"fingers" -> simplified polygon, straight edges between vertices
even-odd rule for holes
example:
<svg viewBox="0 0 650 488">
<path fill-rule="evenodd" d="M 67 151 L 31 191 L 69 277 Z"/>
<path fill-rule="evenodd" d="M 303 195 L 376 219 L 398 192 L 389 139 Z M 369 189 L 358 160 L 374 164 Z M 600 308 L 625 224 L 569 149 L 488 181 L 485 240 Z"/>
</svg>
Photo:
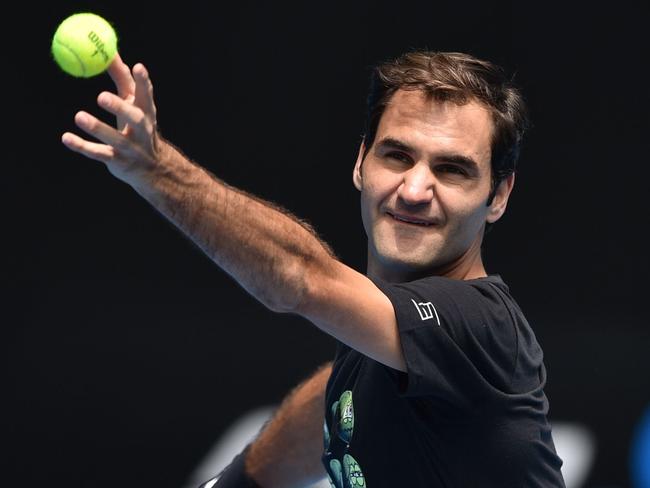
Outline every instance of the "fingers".
<svg viewBox="0 0 650 488">
<path fill-rule="evenodd" d="M 128 66 L 123 61 L 118 53 L 116 53 L 115 57 L 108 69 L 108 72 L 116 86 L 118 94 L 121 98 L 125 99 L 135 94 L 135 81 L 132 76 Z"/>
<path fill-rule="evenodd" d="M 146 114 L 150 115 L 152 120 L 155 121 L 156 113 L 156 109 L 153 96 L 153 85 L 149 77 L 148 72 L 143 64 L 139 63 L 133 67 L 133 73 L 135 80 L 135 104 L 143 110 Z"/>
<path fill-rule="evenodd" d="M 70 132 L 67 132 L 62 135 L 62 142 L 70 149 L 92 159 L 105 163 L 107 163 L 115 157 L 115 152 L 113 147 L 84 140 L 80 137 Z"/>
<path fill-rule="evenodd" d="M 138 139 L 150 137 L 153 131 L 153 123 L 151 119 L 147 117 L 141 108 L 132 104 L 109 92 L 102 92 L 98 97 L 97 101 L 101 107 L 127 123 Z M 119 133 L 124 132 L 118 126 Z"/>
<path fill-rule="evenodd" d="M 110 126 L 88 113 L 81 111 L 75 115 L 75 124 L 88 134 L 95 138 L 100 142 L 91 142 L 69 132 L 64 133 L 61 140 L 69 149 L 112 166 L 126 163 L 131 164 L 137 161 L 145 161 L 154 156 L 156 135 L 156 109 L 153 98 L 153 87 L 146 68 L 140 62 L 135 66 L 132 73 L 117 53 L 109 69 L 109 73 L 117 88 L 118 93 L 102 92 L 97 99 L 99 106 L 117 117 L 117 128 Z"/>
<path fill-rule="evenodd" d="M 109 67 L 108 72 L 116 86 L 118 95 L 123 99 L 131 103 L 135 100 L 135 82 L 130 71 L 128 66 L 124 63 L 119 53 L 116 53 L 114 60 Z M 118 130 L 123 130 L 127 123 L 125 120 L 118 116 L 116 121 Z"/>
<path fill-rule="evenodd" d="M 109 164 L 119 162 L 123 163 L 129 160 L 133 159 L 134 155 L 140 154 L 140 146 L 137 141 L 133 141 L 117 130 L 113 127 L 85 112 L 81 111 L 75 115 L 75 122 L 79 128 L 88 134 L 94 137 L 105 144 L 88 141 L 72 133 L 68 132 L 64 133 L 61 140 L 67 147 L 88 157 Z"/>
<path fill-rule="evenodd" d="M 78 112 L 75 116 L 75 122 L 78 127 L 102 142 L 114 148 L 124 148 L 127 142 L 124 136 L 114 128 L 85 112 Z"/>
</svg>

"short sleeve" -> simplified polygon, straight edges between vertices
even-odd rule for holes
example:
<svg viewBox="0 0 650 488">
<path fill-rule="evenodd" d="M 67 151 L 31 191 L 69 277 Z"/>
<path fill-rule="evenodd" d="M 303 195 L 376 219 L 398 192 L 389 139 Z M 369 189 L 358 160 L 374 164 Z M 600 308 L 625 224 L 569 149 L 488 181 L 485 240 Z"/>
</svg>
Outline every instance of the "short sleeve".
<svg viewBox="0 0 650 488">
<path fill-rule="evenodd" d="M 508 392 L 516 363 L 517 347 L 517 334 L 512 316 L 495 286 L 486 279 L 462 281 L 441 277 L 429 277 L 421 280 L 398 284 L 376 283 L 392 302 L 395 311 L 402 348 L 407 369 L 406 377 L 401 376 L 400 393 L 408 397 L 428 397 L 443 405 L 457 409 L 471 409 L 479 402 L 489 401 L 503 392 Z"/>
</svg>

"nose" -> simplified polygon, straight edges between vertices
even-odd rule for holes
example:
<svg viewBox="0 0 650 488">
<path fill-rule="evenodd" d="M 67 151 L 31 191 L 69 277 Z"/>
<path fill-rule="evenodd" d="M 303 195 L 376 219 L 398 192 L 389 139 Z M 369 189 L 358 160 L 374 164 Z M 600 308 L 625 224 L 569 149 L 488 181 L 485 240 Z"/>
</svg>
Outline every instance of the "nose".
<svg viewBox="0 0 650 488">
<path fill-rule="evenodd" d="M 403 174 L 403 180 L 397 191 L 397 196 L 405 203 L 409 205 L 416 205 L 428 203 L 432 201 L 434 193 L 434 183 L 435 178 L 427 165 L 420 165 L 416 164 Z"/>
</svg>

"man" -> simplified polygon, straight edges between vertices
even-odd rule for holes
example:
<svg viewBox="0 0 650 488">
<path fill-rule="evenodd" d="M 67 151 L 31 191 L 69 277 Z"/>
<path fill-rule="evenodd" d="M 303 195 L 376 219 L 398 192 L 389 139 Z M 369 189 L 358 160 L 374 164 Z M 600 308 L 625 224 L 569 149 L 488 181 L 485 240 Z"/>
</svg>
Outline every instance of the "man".
<svg viewBox="0 0 650 488">
<path fill-rule="evenodd" d="M 221 267 L 272 311 L 299 313 L 339 341 L 335 362 L 324 366 L 289 395 L 255 441 L 217 478 L 204 486 L 261 486 L 265 488 L 303 486 L 327 474 L 334 487 L 564 487 L 547 417 L 548 403 L 543 391 L 546 375 L 540 348 L 527 322 L 499 275 L 487 275 L 480 255 L 484 231 L 504 214 L 514 183 L 514 170 L 526 121 L 523 100 L 496 66 L 461 53 L 414 52 L 375 69 L 368 101 L 367 127 L 353 171 L 353 182 L 361 193 L 362 220 L 368 237 L 367 277 L 339 262 L 309 227 L 282 210 L 223 183 L 190 160 L 157 133 L 152 83 L 142 63 L 130 70 L 118 56 L 110 70 L 119 94 L 100 93 L 98 104 L 117 117 L 117 130 L 83 111 L 74 118 L 80 128 L 101 142 L 90 142 L 68 132 L 61 139 L 71 149 L 105 163 L 112 174 L 126 182 L 198 244 Z"/>
</svg>

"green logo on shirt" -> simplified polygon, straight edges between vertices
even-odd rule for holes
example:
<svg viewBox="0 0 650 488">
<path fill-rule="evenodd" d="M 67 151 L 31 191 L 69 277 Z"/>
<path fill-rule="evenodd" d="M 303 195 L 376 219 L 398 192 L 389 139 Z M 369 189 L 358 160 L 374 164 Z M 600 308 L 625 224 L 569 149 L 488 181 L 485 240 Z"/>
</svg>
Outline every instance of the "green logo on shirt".
<svg viewBox="0 0 650 488">
<path fill-rule="evenodd" d="M 343 441 L 349 444 L 352 437 L 354 426 L 354 413 L 352 397 L 352 392 L 348 390 L 343 392 L 338 402 L 338 406 L 340 418 L 339 425 L 339 435 Z"/>
<path fill-rule="evenodd" d="M 345 454 L 343 460 L 343 465 L 346 479 L 347 479 L 349 488 L 364 487 L 365 485 L 365 479 L 360 467 L 356 460 L 349 454 Z"/>
<path fill-rule="evenodd" d="M 330 434 L 326 420 L 324 427 L 324 442 L 326 451 L 329 450 L 331 435 L 339 438 L 347 444 L 346 451 L 352 439 L 355 423 L 352 391 L 346 390 L 341 394 L 340 398 L 331 405 L 330 412 L 330 416 L 332 423 L 332 427 L 334 431 Z M 338 459 L 330 459 L 329 464 L 328 476 L 330 483 L 333 488 L 357 488 L 366 487 L 365 479 L 361 469 L 357 461 L 350 455 L 346 453 L 343 457 L 343 463 Z"/>
</svg>

